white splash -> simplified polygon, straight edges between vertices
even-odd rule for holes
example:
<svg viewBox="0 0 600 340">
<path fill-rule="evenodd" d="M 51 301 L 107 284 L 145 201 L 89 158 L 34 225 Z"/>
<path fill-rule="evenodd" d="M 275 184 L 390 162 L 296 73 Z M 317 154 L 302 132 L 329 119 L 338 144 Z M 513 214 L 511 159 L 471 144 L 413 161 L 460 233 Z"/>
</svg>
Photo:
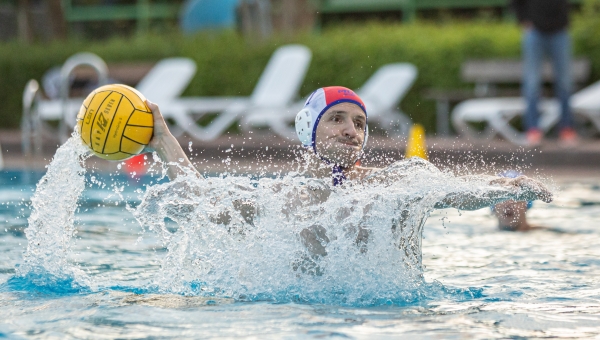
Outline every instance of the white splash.
<svg viewBox="0 0 600 340">
<path fill-rule="evenodd" d="M 71 241 L 75 234 L 74 218 L 77 202 L 85 187 L 85 169 L 82 162 L 89 156 L 87 147 L 81 142 L 81 138 L 74 134 L 67 142 L 58 149 L 53 159 L 47 168 L 47 172 L 38 183 L 31 201 L 32 207 L 32 212 L 28 220 L 28 226 L 25 232 L 28 242 L 27 249 L 24 256 L 24 261 L 17 269 L 17 277 L 27 277 L 34 285 L 43 286 L 61 284 L 70 284 L 74 286 L 89 286 L 86 275 L 68 260 L 71 253 Z"/>
<path fill-rule="evenodd" d="M 251 177 L 223 175 L 219 177 L 199 178 L 189 174 L 169 183 L 149 186 L 139 206 L 132 211 L 143 228 L 157 233 L 168 250 L 159 273 L 154 280 L 154 289 L 159 292 L 227 298 L 245 301 L 306 302 L 350 305 L 399 304 L 416 302 L 429 294 L 445 290 L 439 283 L 427 284 L 423 279 L 421 256 L 422 228 L 431 211 L 447 197 L 469 196 L 471 200 L 484 199 L 526 198 L 527 194 L 489 185 L 489 177 L 482 176 L 458 177 L 449 172 L 442 172 L 428 162 L 414 158 L 398 162 L 360 183 L 349 182 L 340 187 L 332 187 L 331 181 L 306 178 L 300 173 L 290 173 L 282 177 L 255 179 Z M 24 278 L 27 284 L 68 292 L 91 289 L 91 280 L 70 260 L 72 239 L 76 233 L 74 218 L 77 202 L 85 187 L 85 170 L 83 163 L 90 153 L 75 135 L 58 150 L 45 175 L 39 183 L 32 199 L 32 212 L 26 232 L 28 244 L 23 264 L 18 267 L 16 277 Z M 177 228 L 168 228 L 166 219 L 174 220 Z"/>
<path fill-rule="evenodd" d="M 247 177 L 228 177 L 201 179 L 192 176 L 180 177 L 176 181 L 148 188 L 142 202 L 134 214 L 142 226 L 158 234 L 168 249 L 160 274 L 154 282 L 161 292 L 236 298 L 242 300 L 292 301 L 360 305 L 384 303 L 404 303 L 418 300 L 425 282 L 422 277 L 421 252 L 422 227 L 434 206 L 450 193 L 462 193 L 475 197 L 508 197 L 515 194 L 496 186 L 490 186 L 488 177 L 471 177 L 467 180 L 439 170 L 427 162 L 415 158 L 396 163 L 385 170 L 385 176 L 374 176 L 366 183 L 333 187 L 326 181 L 305 178 L 297 174 L 290 174 L 281 178 L 253 180 Z M 165 219 L 176 221 L 177 230 L 166 228 Z"/>
</svg>

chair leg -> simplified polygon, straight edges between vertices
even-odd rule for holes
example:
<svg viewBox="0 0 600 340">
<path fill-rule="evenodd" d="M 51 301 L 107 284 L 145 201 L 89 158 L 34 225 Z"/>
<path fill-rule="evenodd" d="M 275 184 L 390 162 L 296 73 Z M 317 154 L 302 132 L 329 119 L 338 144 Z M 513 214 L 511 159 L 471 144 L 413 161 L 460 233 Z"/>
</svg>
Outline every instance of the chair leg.
<svg viewBox="0 0 600 340">
<path fill-rule="evenodd" d="M 240 119 L 240 125 L 241 129 L 245 134 L 255 129 L 257 127 L 265 127 L 270 129 L 270 131 L 286 139 L 296 139 L 296 134 L 295 129 L 287 124 L 294 121 L 283 118 L 285 117 L 289 117 L 289 110 L 284 116 L 280 115 L 278 116 L 271 113 L 274 110 L 279 114 L 283 114 L 282 109 L 274 109 L 264 108 L 266 109 L 255 109 L 249 112 L 248 115 Z M 263 114 L 257 114 L 256 111 L 261 111 Z"/>
<path fill-rule="evenodd" d="M 518 145 L 522 145 L 524 141 L 522 134 L 510 126 L 509 121 L 516 115 L 497 110 L 492 114 L 488 114 L 489 118 L 479 121 L 487 123 L 487 126 L 483 132 L 479 133 L 469 126 L 466 121 L 462 117 L 462 112 L 459 107 L 452 113 L 452 123 L 458 133 L 468 137 L 477 137 L 478 135 L 486 139 L 491 139 L 498 134 L 507 140 Z"/>
<path fill-rule="evenodd" d="M 593 114 L 586 115 L 586 116 L 592 123 L 598 132 L 600 132 L 600 112 L 596 112 Z"/>
<path fill-rule="evenodd" d="M 436 100 L 436 130 L 438 136 L 446 137 L 450 135 L 449 112 L 450 105 L 449 100 L 446 99 L 442 100 Z"/>
<path fill-rule="evenodd" d="M 180 112 L 173 115 L 173 117 L 179 126 L 186 132 L 190 134 L 193 138 L 204 141 L 214 140 L 224 133 L 239 117 L 247 107 L 244 105 L 235 105 L 222 112 L 208 125 L 205 127 L 198 126 L 195 120 L 190 117 L 186 112 Z"/>
<path fill-rule="evenodd" d="M 32 122 L 29 113 L 30 112 L 29 108 L 24 107 L 22 116 L 21 125 L 21 151 L 23 155 L 27 157 L 32 153 L 31 136 L 33 135 L 32 130 Z"/>
<path fill-rule="evenodd" d="M 539 121 L 539 125 L 541 130 L 546 133 L 559 122 L 560 118 L 560 107 L 558 102 L 554 102 L 543 103 L 542 106 L 541 115 Z"/>
<path fill-rule="evenodd" d="M 509 125 L 509 121 L 501 118 L 493 119 L 488 121 L 491 127 L 499 134 L 507 140 L 512 143 L 518 145 L 522 145 L 527 144 L 523 134 L 513 128 Z"/>
<path fill-rule="evenodd" d="M 282 137 L 288 139 L 292 139 L 293 141 L 296 137 L 296 133 L 295 129 L 288 126 L 285 121 L 279 120 L 275 120 L 271 122 L 270 127 L 273 131 L 273 132 Z"/>
<path fill-rule="evenodd" d="M 201 137 L 203 133 L 197 125 L 195 120 L 190 117 L 185 111 L 181 113 L 174 113 L 172 118 L 175 120 L 177 126 L 181 128 L 185 132 L 189 134 L 194 138 L 200 140 L 205 140 Z"/>
<path fill-rule="evenodd" d="M 174 137 L 179 137 L 184 133 L 184 129 L 181 128 L 178 123 L 172 124 L 168 121 L 166 121 L 169 130 Z"/>
<path fill-rule="evenodd" d="M 36 80 L 32 79 L 26 84 L 22 99 L 23 108 L 21 122 L 21 143 L 22 153 L 26 156 L 31 155 L 31 148 L 32 136 L 35 136 L 33 110 L 34 112 L 37 98 L 38 98 L 39 84 Z"/>
<path fill-rule="evenodd" d="M 248 133 L 254 129 L 252 128 L 256 125 L 263 127 L 264 126 L 268 126 L 269 124 L 265 121 L 260 121 L 260 124 L 256 124 L 256 122 L 249 121 L 250 118 L 251 120 L 253 116 L 252 112 L 249 116 L 240 119 L 240 127 L 243 133 Z"/>
<path fill-rule="evenodd" d="M 468 138 L 477 138 L 479 134 L 480 136 L 483 135 L 485 139 L 490 139 L 497 133 L 488 125 L 482 134 L 478 132 L 474 129 L 468 125 L 468 123 L 461 117 L 463 113 L 459 110 L 455 110 L 452 115 L 452 124 L 455 130 L 460 136 Z"/>
</svg>

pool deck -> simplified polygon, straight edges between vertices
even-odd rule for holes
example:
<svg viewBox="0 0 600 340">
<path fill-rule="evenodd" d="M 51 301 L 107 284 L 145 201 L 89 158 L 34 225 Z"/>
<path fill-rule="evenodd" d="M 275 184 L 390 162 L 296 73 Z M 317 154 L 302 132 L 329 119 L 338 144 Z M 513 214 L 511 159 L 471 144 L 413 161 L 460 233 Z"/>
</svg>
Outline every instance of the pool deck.
<svg viewBox="0 0 600 340">
<path fill-rule="evenodd" d="M 600 140 L 594 139 L 581 140 L 575 147 L 565 147 L 554 140 L 546 140 L 540 147 L 534 148 L 519 147 L 502 140 L 467 140 L 459 137 L 439 138 L 432 136 L 427 138 L 427 142 L 430 161 L 442 168 L 449 168 L 459 172 L 470 169 L 476 169 L 476 173 L 488 173 L 507 168 L 518 168 L 528 174 L 563 178 L 600 179 Z M 285 139 L 271 135 L 252 133 L 247 135 L 226 135 L 216 140 L 208 142 L 193 141 L 185 136 L 178 138 L 184 148 L 191 155 L 190 159 L 201 169 L 211 172 L 220 172 L 237 168 L 243 172 L 278 171 L 286 171 L 294 168 L 292 162 L 301 149 L 297 141 Z M 0 130 L 0 142 L 5 169 L 21 170 L 26 169 L 42 170 L 49 163 L 59 144 L 58 140 L 44 139 L 42 150 L 36 155 L 24 156 L 21 150 L 21 135 L 19 130 Z M 387 138 L 380 136 L 370 136 L 364 165 L 382 166 L 394 160 L 402 159 L 407 140 Z M 107 162 L 93 156 L 86 164 L 90 167 L 108 171 L 117 171 L 117 162 Z"/>
</svg>

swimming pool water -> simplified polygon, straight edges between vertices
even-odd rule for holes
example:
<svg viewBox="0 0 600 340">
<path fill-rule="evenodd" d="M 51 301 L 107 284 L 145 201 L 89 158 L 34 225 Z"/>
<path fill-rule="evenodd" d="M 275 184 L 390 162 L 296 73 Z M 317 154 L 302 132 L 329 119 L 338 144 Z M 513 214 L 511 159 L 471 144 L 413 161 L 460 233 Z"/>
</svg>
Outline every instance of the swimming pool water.
<svg viewBox="0 0 600 340">
<path fill-rule="evenodd" d="M 499 232 L 488 208 L 466 213 L 448 209 L 434 211 L 425 224 L 422 250 L 427 296 L 403 303 L 362 307 L 310 302 L 275 303 L 258 299 L 248 303 L 226 297 L 188 296 L 166 293 L 150 288 L 167 250 L 157 233 L 143 232 L 126 203 L 132 206 L 139 204 L 144 188 L 133 184 L 124 186 L 123 197 L 116 195 L 110 183 L 132 183 L 126 176 L 105 178 L 99 181 L 110 185 L 94 185 L 86 188 L 76 213 L 77 233 L 71 247 L 70 260 L 90 278 L 90 286 L 77 290 L 68 284 L 40 287 L 31 284 L 34 279 L 15 278 L 15 267 L 22 264 L 27 244 L 25 230 L 31 210 L 30 199 L 41 174 L 2 172 L 0 176 L 0 337 L 54 339 L 81 338 L 225 338 L 242 336 L 258 338 L 396 338 L 401 336 L 415 338 L 595 338 L 600 337 L 600 183 L 580 183 L 575 179 L 558 183 L 561 189 L 552 204 L 536 202 L 528 215 L 531 223 L 554 229 L 523 233 Z M 87 174 L 89 181 L 100 174 Z"/>
</svg>

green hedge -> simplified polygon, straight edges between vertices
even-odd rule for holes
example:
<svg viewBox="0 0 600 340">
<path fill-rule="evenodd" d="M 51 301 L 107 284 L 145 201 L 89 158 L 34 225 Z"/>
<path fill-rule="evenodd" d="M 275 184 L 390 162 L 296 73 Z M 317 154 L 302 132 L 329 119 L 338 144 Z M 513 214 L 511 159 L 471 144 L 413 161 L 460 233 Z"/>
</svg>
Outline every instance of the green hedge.
<svg viewBox="0 0 600 340">
<path fill-rule="evenodd" d="M 273 51 L 285 43 L 299 43 L 308 46 L 313 51 L 313 59 L 301 90 L 303 97 L 319 86 L 341 85 L 357 89 L 380 66 L 394 62 L 412 62 L 419 68 L 419 77 L 409 94 L 401 103 L 402 108 L 414 121 L 423 123 L 431 132 L 435 125 L 434 102 L 422 98 L 426 88 L 458 88 L 468 86 L 459 80 L 459 67 L 462 62 L 471 58 L 493 58 L 518 57 L 520 53 L 520 32 L 516 25 L 509 23 L 470 23 L 439 24 L 417 23 L 408 25 L 381 23 L 332 27 L 318 34 L 308 34 L 290 39 L 281 37 L 259 43 L 246 41 L 233 32 L 200 34 L 189 38 L 177 35 L 151 36 L 95 42 L 71 41 L 29 46 L 15 42 L 0 44 L 0 128 L 16 128 L 20 122 L 22 89 L 29 78 L 39 79 L 50 67 L 62 64 L 66 58 L 77 52 L 86 51 L 96 53 L 107 62 L 144 61 L 156 61 L 166 57 L 183 56 L 193 58 L 198 63 L 198 72 L 184 95 L 249 95 Z M 593 61 L 594 79 L 600 78 L 600 20 L 593 13 L 576 18 L 573 30 L 576 54 L 589 57 Z M 593 4 L 600 0 L 589 0 L 588 12 L 593 11 Z"/>
</svg>

